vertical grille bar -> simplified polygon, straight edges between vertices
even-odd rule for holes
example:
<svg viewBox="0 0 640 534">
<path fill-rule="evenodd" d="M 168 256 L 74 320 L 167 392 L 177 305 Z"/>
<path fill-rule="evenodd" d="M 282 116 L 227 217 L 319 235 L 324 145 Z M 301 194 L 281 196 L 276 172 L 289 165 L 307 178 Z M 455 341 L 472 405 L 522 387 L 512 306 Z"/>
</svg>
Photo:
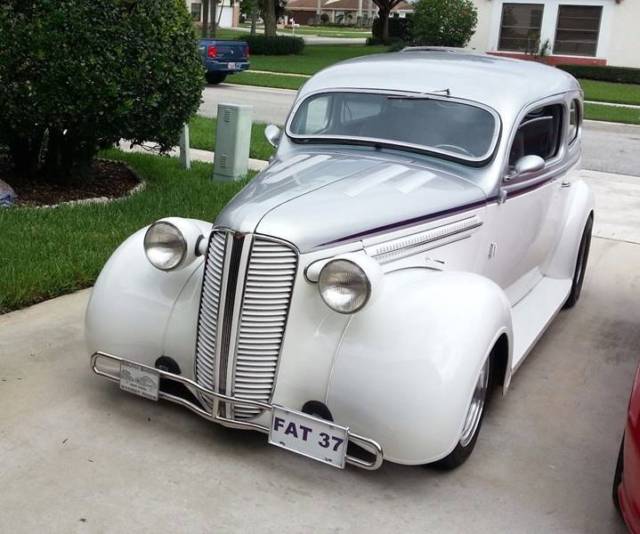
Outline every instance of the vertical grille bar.
<svg viewBox="0 0 640 534">
<path fill-rule="evenodd" d="M 232 244 L 228 269 L 226 273 L 227 279 L 224 311 L 219 350 L 218 389 L 220 393 L 227 394 L 227 372 L 229 361 L 229 352 L 234 316 L 234 303 L 239 277 L 240 259 L 244 242 L 244 237 L 230 234 L 232 240 Z"/>
</svg>

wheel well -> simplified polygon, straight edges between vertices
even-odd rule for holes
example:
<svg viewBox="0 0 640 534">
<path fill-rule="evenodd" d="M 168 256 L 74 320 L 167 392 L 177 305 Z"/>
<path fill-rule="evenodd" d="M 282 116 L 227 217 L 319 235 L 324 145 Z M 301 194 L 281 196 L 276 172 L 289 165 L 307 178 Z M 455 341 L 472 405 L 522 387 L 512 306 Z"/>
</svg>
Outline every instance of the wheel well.
<svg viewBox="0 0 640 534">
<path fill-rule="evenodd" d="M 492 350 L 492 365 L 493 369 L 492 376 L 492 381 L 494 386 L 504 386 L 507 373 L 509 354 L 509 341 L 506 333 L 503 333 L 496 342 Z"/>
</svg>

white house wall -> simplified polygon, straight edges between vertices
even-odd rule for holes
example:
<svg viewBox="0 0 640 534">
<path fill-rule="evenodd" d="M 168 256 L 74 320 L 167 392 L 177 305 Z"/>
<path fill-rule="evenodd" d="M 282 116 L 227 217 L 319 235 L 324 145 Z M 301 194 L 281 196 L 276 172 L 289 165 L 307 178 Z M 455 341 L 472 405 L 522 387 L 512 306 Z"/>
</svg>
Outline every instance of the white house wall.
<svg viewBox="0 0 640 534">
<path fill-rule="evenodd" d="M 478 13 L 478 25 L 476 33 L 469 43 L 469 47 L 482 51 L 497 51 L 499 38 L 503 4 L 544 4 L 540 42 L 549 41 L 552 51 L 555 38 L 559 5 L 602 6 L 602 15 L 596 55 L 585 59 L 603 59 L 610 65 L 634 67 L 640 67 L 640 31 L 638 27 L 640 20 L 640 0 L 621 0 L 619 4 L 614 0 L 546 0 L 542 1 L 530 0 L 474 0 Z M 578 58 L 585 56 L 574 56 Z"/>
</svg>

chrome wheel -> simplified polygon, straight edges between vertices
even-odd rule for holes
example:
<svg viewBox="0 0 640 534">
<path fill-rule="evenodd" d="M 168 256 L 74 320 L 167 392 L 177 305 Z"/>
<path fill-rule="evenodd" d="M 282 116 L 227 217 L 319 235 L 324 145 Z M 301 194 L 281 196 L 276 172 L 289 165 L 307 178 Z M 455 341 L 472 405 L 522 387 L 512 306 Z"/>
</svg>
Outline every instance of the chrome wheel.
<svg viewBox="0 0 640 534">
<path fill-rule="evenodd" d="M 480 372 L 471 401 L 466 417 L 460 440 L 460 445 L 465 448 L 472 440 L 477 431 L 482 418 L 488 388 L 490 371 L 490 358 L 487 359 Z"/>
</svg>

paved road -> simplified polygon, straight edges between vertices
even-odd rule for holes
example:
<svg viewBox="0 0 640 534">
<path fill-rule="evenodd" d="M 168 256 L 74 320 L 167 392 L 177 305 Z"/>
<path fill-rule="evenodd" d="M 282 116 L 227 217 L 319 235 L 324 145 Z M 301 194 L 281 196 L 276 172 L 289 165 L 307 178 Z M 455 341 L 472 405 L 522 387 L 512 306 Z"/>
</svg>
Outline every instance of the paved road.
<svg viewBox="0 0 640 534">
<path fill-rule="evenodd" d="M 584 150 L 583 167 L 592 170 L 636 176 L 640 176 L 640 127 L 587 121 L 584 130 Z M 203 97 L 204 101 L 200 109 L 201 114 L 212 117 L 216 115 L 217 103 L 224 102 L 254 105 L 254 121 L 283 124 L 295 97 L 295 91 L 234 85 L 230 84 L 222 84 L 217 87 L 209 87 L 204 90 Z"/>
<path fill-rule="evenodd" d="M 574 310 L 561 313 L 514 378 L 509 395 L 494 398 L 473 458 L 453 474 L 387 464 L 374 473 L 350 468 L 342 472 L 268 446 L 263 435 L 219 428 L 175 406 L 138 399 L 90 373 L 83 340 L 83 314 L 89 294 L 87 290 L 0 317 L 0 488 L 0 532 L 194 532 L 227 531 L 299 532 L 303 531 L 492 533 L 496 532 L 621 533 L 625 531 L 609 500 L 612 475 L 640 340 L 640 309 L 636 293 L 640 284 L 640 221 L 626 216 L 640 196 L 634 179 L 586 172 L 600 208 L 595 237 L 582 299 Z"/>
<path fill-rule="evenodd" d="M 229 84 L 224 83 L 214 87 L 206 87 L 203 92 L 203 101 L 198 114 L 214 118 L 217 114 L 217 104 L 222 103 L 248 104 L 253 106 L 253 120 L 257 122 L 283 124 L 295 97 L 296 91 L 280 89 L 245 86 Z"/>
<path fill-rule="evenodd" d="M 361 45 L 366 44 L 367 37 L 332 37 L 309 35 L 297 33 L 295 37 L 302 37 L 306 44 L 315 45 Z M 277 34 L 283 36 L 290 36 L 293 35 L 289 32 L 278 31 Z M 235 30 L 249 32 L 249 28 L 240 27 Z"/>
</svg>

